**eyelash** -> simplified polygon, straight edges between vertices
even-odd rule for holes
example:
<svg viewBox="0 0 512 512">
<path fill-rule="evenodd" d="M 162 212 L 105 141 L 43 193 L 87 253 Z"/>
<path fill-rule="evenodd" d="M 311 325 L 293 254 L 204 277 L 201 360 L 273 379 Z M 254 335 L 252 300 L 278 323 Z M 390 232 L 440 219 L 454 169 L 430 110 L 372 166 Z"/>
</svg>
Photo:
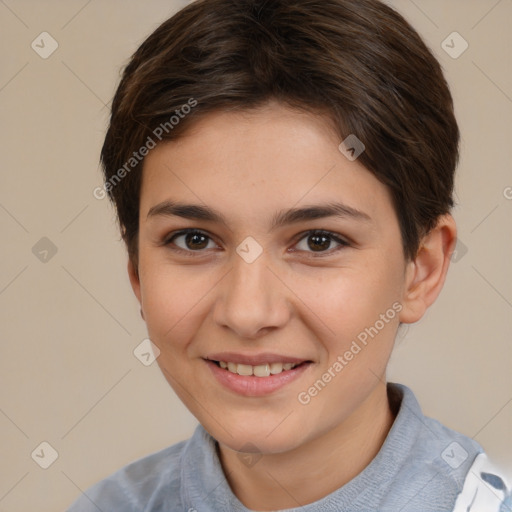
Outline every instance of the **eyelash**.
<svg viewBox="0 0 512 512">
<path fill-rule="evenodd" d="M 317 258 L 331 255 L 340 250 L 351 245 L 349 242 L 341 238 L 335 233 L 324 230 L 317 229 L 315 230 L 311 230 L 301 233 L 295 245 L 304 239 L 313 236 L 324 236 L 341 245 L 333 250 L 315 252 L 313 251 L 297 251 L 302 252 L 310 253 L 312 257 Z M 173 233 L 167 238 L 164 241 L 162 245 L 168 246 L 175 252 L 189 256 L 194 258 L 194 253 L 201 253 L 206 251 L 206 249 L 196 250 L 186 250 L 176 246 L 172 241 L 180 236 L 191 234 L 197 234 L 205 236 L 210 240 L 214 240 L 207 233 L 197 229 L 190 228 Z M 175 247 L 171 247 L 171 243 Z"/>
</svg>

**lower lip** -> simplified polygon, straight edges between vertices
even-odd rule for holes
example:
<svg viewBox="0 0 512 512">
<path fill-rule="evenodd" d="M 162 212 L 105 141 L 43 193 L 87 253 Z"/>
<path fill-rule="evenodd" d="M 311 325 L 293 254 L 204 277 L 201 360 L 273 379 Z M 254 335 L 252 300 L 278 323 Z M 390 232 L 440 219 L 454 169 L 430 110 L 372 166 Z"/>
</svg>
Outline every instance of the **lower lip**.
<svg viewBox="0 0 512 512">
<path fill-rule="evenodd" d="M 279 374 L 271 375 L 267 377 L 247 376 L 238 375 L 220 367 L 215 363 L 208 360 L 204 360 L 220 383 L 232 391 L 241 395 L 254 397 L 267 395 L 282 388 L 287 384 L 300 377 L 313 364 L 309 362 L 304 363 L 290 370 L 283 371 Z"/>
</svg>

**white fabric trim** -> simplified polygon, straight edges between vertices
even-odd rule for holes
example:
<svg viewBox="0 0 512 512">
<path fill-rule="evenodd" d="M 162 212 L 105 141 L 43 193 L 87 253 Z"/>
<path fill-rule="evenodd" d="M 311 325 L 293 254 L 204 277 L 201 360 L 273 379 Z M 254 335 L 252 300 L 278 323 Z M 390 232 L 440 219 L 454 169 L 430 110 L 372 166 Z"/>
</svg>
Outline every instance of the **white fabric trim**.
<svg viewBox="0 0 512 512">
<path fill-rule="evenodd" d="M 464 484 L 463 489 L 457 498 L 453 512 L 500 512 L 510 491 L 505 478 L 496 467 L 492 465 L 485 453 L 481 453 L 475 459 L 467 474 Z M 498 483 L 497 488 L 492 482 Z M 482 479 L 482 472 L 484 476 Z M 502 485 L 499 484 L 500 480 Z"/>
</svg>

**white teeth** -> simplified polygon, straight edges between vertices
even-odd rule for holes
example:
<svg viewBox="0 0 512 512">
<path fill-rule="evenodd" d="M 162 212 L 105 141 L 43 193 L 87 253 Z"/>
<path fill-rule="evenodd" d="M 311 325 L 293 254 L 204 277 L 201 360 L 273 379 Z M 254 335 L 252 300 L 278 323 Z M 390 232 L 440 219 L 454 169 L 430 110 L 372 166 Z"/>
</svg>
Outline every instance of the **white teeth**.
<svg viewBox="0 0 512 512">
<path fill-rule="evenodd" d="M 253 374 L 258 377 L 268 377 L 270 374 L 270 368 L 269 364 L 265 364 L 263 365 L 254 366 L 253 369 Z"/>
<path fill-rule="evenodd" d="M 244 376 L 249 376 L 253 375 L 259 377 L 267 377 L 271 375 L 279 374 L 283 371 L 291 370 L 299 364 L 297 363 L 278 363 L 264 364 L 255 366 L 243 364 L 238 364 L 230 362 L 219 361 L 219 366 L 233 373 Z"/>
<path fill-rule="evenodd" d="M 251 365 L 239 364 L 237 366 L 237 370 L 236 370 L 239 375 L 249 376 L 253 374 L 253 368 Z"/>
<path fill-rule="evenodd" d="M 283 370 L 283 364 L 281 363 L 272 363 L 270 366 L 270 373 L 273 374 L 277 374 L 282 372 Z"/>
</svg>

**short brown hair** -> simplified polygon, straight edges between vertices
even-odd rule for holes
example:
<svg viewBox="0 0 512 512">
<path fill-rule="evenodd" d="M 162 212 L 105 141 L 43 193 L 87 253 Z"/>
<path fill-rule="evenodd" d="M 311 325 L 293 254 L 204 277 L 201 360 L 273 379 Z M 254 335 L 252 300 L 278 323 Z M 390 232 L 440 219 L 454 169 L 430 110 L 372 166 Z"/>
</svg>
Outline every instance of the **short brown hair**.
<svg viewBox="0 0 512 512">
<path fill-rule="evenodd" d="M 254 109 L 273 99 L 294 108 L 327 115 L 341 140 L 354 133 L 367 147 L 358 160 L 389 188 L 399 221 L 405 258 L 415 258 L 422 237 L 436 224 L 438 217 L 451 210 L 455 167 L 458 162 L 459 130 L 455 119 L 452 98 L 440 65 L 418 34 L 396 11 L 378 0 L 197 0 L 160 25 L 140 46 L 127 65 L 113 100 L 111 119 L 101 153 L 107 191 L 117 210 L 119 225 L 131 259 L 137 267 L 140 192 L 143 159 L 133 160 L 133 154 L 154 138 L 155 128 L 163 126 L 161 139 L 176 139 L 197 119 L 212 111 Z M 195 106 L 174 122 L 187 104 Z M 133 165 L 133 171 L 125 165 L 129 160 Z"/>
</svg>

